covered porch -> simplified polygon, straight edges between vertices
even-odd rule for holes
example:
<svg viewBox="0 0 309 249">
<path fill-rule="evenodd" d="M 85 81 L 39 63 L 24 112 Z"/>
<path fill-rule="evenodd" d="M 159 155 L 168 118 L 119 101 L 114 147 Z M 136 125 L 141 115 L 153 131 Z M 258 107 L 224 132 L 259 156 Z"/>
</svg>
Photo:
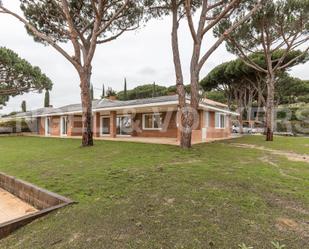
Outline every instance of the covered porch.
<svg viewBox="0 0 309 249">
<path fill-rule="evenodd" d="M 178 131 L 177 113 L 178 109 L 177 105 L 171 106 L 163 106 L 156 107 L 128 108 L 122 108 L 110 110 L 102 109 L 104 110 L 95 110 L 93 117 L 93 132 L 95 138 L 108 140 L 117 138 L 123 141 L 132 138 L 138 138 L 136 140 L 147 141 L 153 138 L 156 140 L 160 139 L 161 143 L 165 140 L 167 144 L 173 144 L 177 143 Z"/>
</svg>

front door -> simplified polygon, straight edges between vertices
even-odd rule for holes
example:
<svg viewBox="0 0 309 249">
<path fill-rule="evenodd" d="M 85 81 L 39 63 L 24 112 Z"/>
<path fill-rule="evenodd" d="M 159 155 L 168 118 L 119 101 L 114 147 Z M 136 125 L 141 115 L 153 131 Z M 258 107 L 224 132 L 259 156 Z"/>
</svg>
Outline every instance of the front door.
<svg viewBox="0 0 309 249">
<path fill-rule="evenodd" d="M 117 135 L 131 135 L 132 131 L 132 120 L 131 116 L 118 116 L 116 119 L 117 131 Z"/>
<path fill-rule="evenodd" d="M 110 118 L 108 117 L 101 117 L 101 136 L 108 135 L 110 134 Z"/>
</svg>

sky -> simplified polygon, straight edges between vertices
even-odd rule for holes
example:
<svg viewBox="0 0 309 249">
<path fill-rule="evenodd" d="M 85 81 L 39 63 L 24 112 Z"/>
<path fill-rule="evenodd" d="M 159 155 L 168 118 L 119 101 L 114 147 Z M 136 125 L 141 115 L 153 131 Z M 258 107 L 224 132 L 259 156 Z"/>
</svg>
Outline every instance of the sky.
<svg viewBox="0 0 309 249">
<path fill-rule="evenodd" d="M 175 84 L 175 78 L 171 47 L 171 17 L 167 17 L 160 20 L 152 20 L 143 27 L 136 31 L 131 31 L 124 34 L 116 40 L 98 46 L 93 62 L 92 83 L 94 87 L 94 94 L 96 98 L 100 97 L 102 90 L 103 83 L 105 88 L 110 87 L 117 91 L 123 90 L 124 76 L 127 80 L 128 90 L 139 85 L 156 82 L 159 85 L 169 86 Z M 39 43 L 34 42 L 33 38 L 28 35 L 22 23 L 7 15 L 0 14 L 0 47 L 5 47 L 11 49 L 17 53 L 20 57 L 25 59 L 35 66 L 39 66 L 43 72 L 53 81 L 53 89 L 50 95 L 51 104 L 56 107 L 74 103 L 80 103 L 80 92 L 78 75 L 76 71 L 70 63 L 51 46 L 45 46 Z M 6 106 L 0 112 L 0 114 L 21 110 L 21 102 L 26 99 L 28 111 L 43 107 L 44 99 L 44 94 L 34 93 L 27 93 L 10 99 Z M 182 21 L 179 32 L 179 41 L 185 81 L 188 82 L 189 78 L 189 70 L 190 58 L 192 51 L 192 41 L 186 23 Z M 205 64 L 201 72 L 200 77 L 202 78 L 216 66 L 224 62 L 235 58 L 235 56 L 227 52 L 223 43 L 212 55 Z M 292 76 L 304 79 L 309 79 L 308 63 L 294 67 L 290 72 Z M 20 13 L 18 0 L 3 0 L 4 5 L 10 9 Z M 210 33 L 206 38 L 203 46 L 204 52 L 214 43 L 215 39 Z M 70 45 L 63 45 L 68 49 L 70 50 Z"/>
</svg>

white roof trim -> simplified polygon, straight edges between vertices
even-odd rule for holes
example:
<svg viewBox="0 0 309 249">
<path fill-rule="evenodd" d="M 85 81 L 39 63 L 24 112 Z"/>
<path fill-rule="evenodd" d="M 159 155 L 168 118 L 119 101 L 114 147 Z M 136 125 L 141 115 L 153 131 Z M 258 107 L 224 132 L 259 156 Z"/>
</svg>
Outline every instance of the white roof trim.
<svg viewBox="0 0 309 249">
<path fill-rule="evenodd" d="M 147 104 L 131 105 L 115 107 L 105 107 L 93 109 L 93 111 L 105 111 L 114 110 L 129 109 L 145 107 L 153 107 L 169 105 L 178 105 L 178 101 L 169 101 L 165 102 L 151 103 Z"/>
<path fill-rule="evenodd" d="M 121 106 L 115 107 L 111 107 L 93 108 L 92 112 L 104 111 L 108 111 L 126 109 L 140 108 L 147 107 L 154 107 L 170 105 L 175 105 L 177 106 L 179 102 L 178 101 L 169 101 L 154 103 L 145 104 L 133 105 Z M 72 112 L 53 113 L 43 114 L 30 116 L 28 117 L 15 117 L 15 119 L 33 118 L 40 117 L 60 116 L 74 114 L 82 114 L 82 112 L 80 111 L 70 111 Z M 233 115 L 239 116 L 239 113 L 230 111 L 225 109 L 212 106 L 203 103 L 199 103 L 199 108 L 203 109 L 204 110 L 212 110 L 217 111 L 228 114 Z M 186 103 L 189 103 L 189 100 L 187 98 Z M 10 118 L 7 119 L 14 119 L 14 117 Z"/>
<path fill-rule="evenodd" d="M 223 109 L 207 105 L 200 103 L 199 106 L 203 108 L 204 110 L 211 109 L 209 110 L 219 111 L 219 112 L 228 114 L 232 115 L 239 116 L 239 113 L 230 111 L 228 110 Z"/>
</svg>

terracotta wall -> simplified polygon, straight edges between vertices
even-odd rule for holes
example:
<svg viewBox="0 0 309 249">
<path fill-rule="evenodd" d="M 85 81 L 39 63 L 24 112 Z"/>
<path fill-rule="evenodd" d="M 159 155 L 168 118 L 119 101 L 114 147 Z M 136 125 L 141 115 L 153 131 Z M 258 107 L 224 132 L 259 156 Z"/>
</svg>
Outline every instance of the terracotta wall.
<svg viewBox="0 0 309 249">
<path fill-rule="evenodd" d="M 101 118 L 100 113 L 95 113 L 93 116 L 93 133 L 95 137 L 99 137 L 100 135 L 100 120 Z"/>
<path fill-rule="evenodd" d="M 175 111 L 176 112 L 162 113 L 163 119 L 163 129 L 161 130 L 147 130 L 143 129 L 143 114 L 141 113 L 136 114 L 134 121 L 133 127 L 135 127 L 132 136 L 143 137 L 169 137 L 176 138 L 177 136 L 177 126 L 176 124 L 177 112 Z"/>
<path fill-rule="evenodd" d="M 80 115 L 69 116 L 68 132 L 68 136 L 81 136 L 82 134 L 82 116 Z"/>
<path fill-rule="evenodd" d="M 51 118 L 51 122 L 50 120 L 51 126 L 51 135 L 54 136 L 60 136 L 60 116 L 54 116 L 52 117 Z"/>
<path fill-rule="evenodd" d="M 38 120 L 38 131 L 39 135 L 45 135 L 45 118 L 39 117 Z"/>
<path fill-rule="evenodd" d="M 219 128 L 215 128 L 215 112 L 209 112 L 209 126 L 207 129 L 207 139 L 221 138 L 230 137 L 231 133 L 230 122 L 230 115 L 226 116 L 226 127 L 223 129 Z"/>
<path fill-rule="evenodd" d="M 142 113 L 136 114 L 133 120 L 133 126 L 135 129 L 131 136 L 142 137 L 163 137 L 178 138 L 178 129 L 176 120 L 177 118 L 177 111 L 167 113 L 163 113 L 163 130 L 144 130 L 142 123 Z M 207 129 L 207 139 L 230 137 L 231 133 L 230 122 L 230 118 L 231 117 L 227 116 L 227 126 L 225 129 L 221 129 L 215 128 L 215 112 L 209 112 L 209 126 Z M 68 117 L 68 136 L 82 136 L 82 119 L 81 115 L 72 115 Z M 199 111 L 199 115 L 198 126 L 192 132 L 192 141 L 197 142 L 202 142 L 202 128 L 206 127 L 206 120 L 204 111 Z M 51 117 L 51 135 L 56 136 L 60 136 L 60 116 Z M 94 126 L 93 127 L 95 136 L 100 136 L 100 118 L 101 118 L 99 113 L 95 113 L 93 118 L 94 122 Z M 45 135 L 45 118 L 39 118 L 39 135 Z M 111 136 L 115 137 L 116 129 L 116 125 L 115 120 L 111 119 L 110 127 L 111 131 Z M 111 112 L 111 116 L 116 117 L 116 112 Z"/>
</svg>

